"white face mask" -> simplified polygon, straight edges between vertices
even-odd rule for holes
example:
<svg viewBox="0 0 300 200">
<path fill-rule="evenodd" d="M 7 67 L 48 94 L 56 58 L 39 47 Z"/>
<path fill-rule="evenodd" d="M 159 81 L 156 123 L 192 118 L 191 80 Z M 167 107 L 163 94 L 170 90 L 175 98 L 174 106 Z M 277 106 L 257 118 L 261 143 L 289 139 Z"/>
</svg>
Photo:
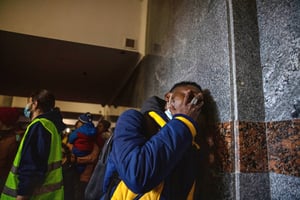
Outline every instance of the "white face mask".
<svg viewBox="0 0 300 200">
<path fill-rule="evenodd" d="M 24 111 L 24 116 L 28 118 L 32 117 L 31 116 L 31 108 L 32 104 L 30 103 L 29 103 L 25 106 Z"/>
<path fill-rule="evenodd" d="M 172 119 L 173 118 L 172 114 L 168 108 L 165 112 L 165 113 L 169 119 Z"/>
</svg>

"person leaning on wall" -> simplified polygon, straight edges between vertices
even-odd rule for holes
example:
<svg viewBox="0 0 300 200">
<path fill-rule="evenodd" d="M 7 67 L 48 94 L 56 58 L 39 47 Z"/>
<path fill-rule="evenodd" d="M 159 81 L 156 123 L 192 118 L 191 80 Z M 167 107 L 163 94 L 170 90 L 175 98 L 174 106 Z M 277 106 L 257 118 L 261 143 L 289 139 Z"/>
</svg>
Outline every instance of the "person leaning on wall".
<svg viewBox="0 0 300 200">
<path fill-rule="evenodd" d="M 0 200 L 6 200 L 15 199 L 19 200 L 36 199 L 42 200 L 57 199 L 64 199 L 62 168 L 61 166 L 62 158 L 62 153 L 61 149 L 62 145 L 61 140 L 61 135 L 66 125 L 63 123 L 61 114 L 59 109 L 55 107 L 55 97 L 50 91 L 43 89 L 32 93 L 28 99 L 28 102 L 24 110 L 24 115 L 31 120 L 21 141 L 10 172 L 7 179 Z"/>
<path fill-rule="evenodd" d="M 120 200 L 135 199 L 158 199 L 162 200 L 171 199 L 181 200 L 192 199 L 196 199 L 195 190 L 197 186 L 197 179 L 200 165 L 199 152 L 200 147 L 195 140 L 196 134 L 201 134 L 197 123 L 201 109 L 204 103 L 202 90 L 200 86 L 194 82 L 187 82 L 183 81 L 176 84 L 165 94 L 164 101 L 158 97 L 152 97 L 145 102 L 140 112 L 134 109 L 130 109 L 124 112 L 118 119 L 115 129 L 113 139 L 112 150 L 108 158 L 104 179 L 103 194 L 100 200 L 109 199 L 116 199 Z"/>
<path fill-rule="evenodd" d="M 0 191 L 2 191 L 6 179 L 10 169 L 16 153 L 18 146 L 19 142 L 16 127 L 18 119 L 19 119 L 20 113 L 16 108 L 8 107 L 0 107 Z"/>
</svg>

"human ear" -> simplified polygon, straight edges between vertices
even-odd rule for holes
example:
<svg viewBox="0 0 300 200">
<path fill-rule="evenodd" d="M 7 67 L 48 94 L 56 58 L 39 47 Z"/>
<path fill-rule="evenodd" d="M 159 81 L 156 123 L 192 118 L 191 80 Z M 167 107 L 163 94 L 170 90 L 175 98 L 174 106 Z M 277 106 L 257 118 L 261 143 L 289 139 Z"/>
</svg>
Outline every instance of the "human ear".
<svg viewBox="0 0 300 200">
<path fill-rule="evenodd" d="M 33 111 L 37 109 L 39 105 L 38 106 L 38 101 L 32 101 L 31 106 L 31 110 L 33 110 Z"/>
<path fill-rule="evenodd" d="M 171 93 L 169 92 L 165 94 L 165 101 L 168 103 L 170 100 Z"/>
</svg>

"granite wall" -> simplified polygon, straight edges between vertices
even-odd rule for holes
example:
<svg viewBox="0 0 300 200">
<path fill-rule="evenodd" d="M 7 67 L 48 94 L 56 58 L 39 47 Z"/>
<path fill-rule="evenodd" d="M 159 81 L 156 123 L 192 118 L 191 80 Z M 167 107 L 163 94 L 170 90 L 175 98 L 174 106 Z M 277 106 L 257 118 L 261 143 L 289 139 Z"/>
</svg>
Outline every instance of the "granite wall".
<svg viewBox="0 0 300 200">
<path fill-rule="evenodd" d="M 273 0 L 268 1 L 262 0 L 257 1 L 258 20 L 260 40 L 260 55 L 262 64 L 265 107 L 266 134 L 268 146 L 268 154 L 270 178 L 271 199 L 300 199 L 300 140 L 300 130 L 299 113 L 293 113 L 296 105 L 300 99 L 300 11 L 300 0 L 285 0 L 287 1 Z"/>
<path fill-rule="evenodd" d="M 202 131 L 201 146 L 203 164 L 201 168 L 200 187 L 197 195 L 198 199 L 300 199 L 300 154 L 300 127 L 299 114 L 295 112 L 295 105 L 300 98 L 300 68 L 299 64 L 300 30 L 300 0 L 289 0 L 285 1 L 275 0 L 266 1 L 262 0 L 164 0 L 149 0 L 149 15 L 147 39 L 147 53 L 130 81 L 129 86 L 134 89 L 133 101 L 136 106 L 140 106 L 145 98 L 154 95 L 162 97 L 165 93 L 174 83 L 184 80 L 196 81 L 205 89 L 205 106 L 200 118 Z"/>
</svg>

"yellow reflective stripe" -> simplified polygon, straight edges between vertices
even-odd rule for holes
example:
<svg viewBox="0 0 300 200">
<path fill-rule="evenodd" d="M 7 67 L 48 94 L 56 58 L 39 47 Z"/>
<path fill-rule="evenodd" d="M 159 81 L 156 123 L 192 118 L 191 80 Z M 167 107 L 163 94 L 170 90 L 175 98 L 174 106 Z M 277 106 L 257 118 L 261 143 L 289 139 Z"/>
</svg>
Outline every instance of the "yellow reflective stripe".
<svg viewBox="0 0 300 200">
<path fill-rule="evenodd" d="M 181 121 L 188 126 L 189 129 L 192 134 L 193 137 L 195 137 L 197 133 L 195 128 L 193 124 L 187 119 L 181 116 L 179 116 L 175 117 L 175 118 Z M 162 128 L 166 123 L 166 122 L 160 115 L 153 111 L 150 111 L 149 114 L 154 120 L 155 118 L 155 120 Z"/>
<path fill-rule="evenodd" d="M 175 118 L 181 121 L 185 124 L 186 124 L 190 131 L 193 137 L 195 137 L 197 133 L 195 128 L 193 124 L 191 123 L 193 122 L 191 122 L 187 119 L 186 118 L 181 116 L 179 116 L 175 117 Z"/>
<path fill-rule="evenodd" d="M 200 149 L 200 145 L 198 144 L 194 141 L 194 137 L 195 137 L 197 133 L 196 129 L 192 123 L 193 122 L 191 122 L 187 119 L 181 116 L 178 116 L 174 118 L 177 119 L 181 121 L 185 124 L 186 124 L 189 129 L 191 133 L 193 138 L 192 145 L 193 145 L 198 149 Z"/>
<path fill-rule="evenodd" d="M 63 181 L 61 181 L 61 182 L 53 184 L 45 185 L 44 185 L 39 188 L 34 190 L 33 195 L 41 195 L 47 193 L 53 192 L 60 189 L 63 185 Z M 17 196 L 17 191 L 16 189 L 12 189 L 5 186 L 2 193 L 8 196 L 15 197 Z"/>
<path fill-rule="evenodd" d="M 163 127 L 166 123 L 166 121 L 159 115 L 153 111 L 150 111 L 149 114 L 159 125 L 161 127 Z"/>
<path fill-rule="evenodd" d="M 13 190 L 16 189 L 19 182 L 18 178 L 17 178 L 16 174 L 15 174 L 10 171 L 6 180 L 5 187 L 6 187 Z"/>
<path fill-rule="evenodd" d="M 48 164 L 48 168 L 47 171 L 50 172 L 61 167 L 62 163 L 61 165 L 61 161 L 57 161 L 55 162 L 54 162 L 50 164 Z M 17 173 L 18 167 L 14 166 L 12 166 L 10 171 L 15 174 Z"/>
<path fill-rule="evenodd" d="M 48 172 L 50 172 L 61 167 L 62 164 L 61 161 L 58 161 L 48 164 Z"/>
<path fill-rule="evenodd" d="M 7 187 L 8 186 L 4 186 L 2 193 L 2 196 L 4 194 L 8 196 L 15 197 L 17 196 L 17 192 L 16 189 L 12 189 Z"/>
<path fill-rule="evenodd" d="M 33 195 L 41 195 L 46 193 L 53 192 L 60 189 L 60 187 L 61 189 L 63 185 L 63 181 L 60 181 L 60 182 L 53 184 L 46 185 L 42 185 L 41 187 L 34 190 Z"/>
<path fill-rule="evenodd" d="M 63 184 L 63 180 L 60 181 L 60 182 L 52 184 L 44 185 L 43 185 L 39 188 L 35 190 L 33 194 L 36 195 L 40 195 L 46 193 L 53 192 L 60 189 L 61 187 L 62 189 Z M 17 193 L 16 189 L 10 188 L 6 186 L 4 186 L 3 191 L 3 193 L 9 196 L 16 197 L 17 195 Z"/>
<path fill-rule="evenodd" d="M 18 167 L 17 167 L 13 165 L 14 166 L 12 166 L 10 171 L 15 174 L 17 173 Z"/>
<path fill-rule="evenodd" d="M 29 199 L 32 200 L 63 200 L 64 198 L 64 189 L 62 186 L 60 189 L 52 192 L 45 193 L 40 195 L 33 196 Z"/>
</svg>

